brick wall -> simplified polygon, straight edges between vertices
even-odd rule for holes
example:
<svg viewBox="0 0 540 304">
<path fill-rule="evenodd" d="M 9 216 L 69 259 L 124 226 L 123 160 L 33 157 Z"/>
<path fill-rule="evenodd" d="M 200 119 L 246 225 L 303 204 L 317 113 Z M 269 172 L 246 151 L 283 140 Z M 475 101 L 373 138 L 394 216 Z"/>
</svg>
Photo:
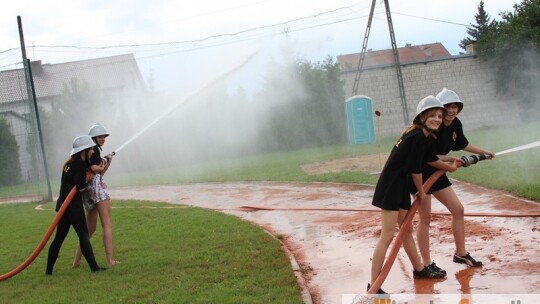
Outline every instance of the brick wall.
<svg viewBox="0 0 540 304">
<path fill-rule="evenodd" d="M 445 87 L 456 92 L 464 104 L 464 110 L 459 114 L 459 118 L 463 122 L 465 130 L 471 130 L 499 126 L 503 123 L 512 123 L 518 120 L 518 111 L 512 111 L 511 101 L 505 100 L 497 94 L 494 80 L 495 70 L 485 62 L 471 55 L 461 55 L 439 60 L 413 63 L 402 65 L 402 72 L 409 118 L 410 122 L 415 117 L 417 104 L 423 98 L 429 95 L 435 95 Z M 380 137 L 399 136 L 405 125 L 395 67 L 392 65 L 364 70 L 361 75 L 357 94 L 368 96 L 373 99 L 373 111 L 378 110 L 382 113 L 379 119 Z M 345 90 L 350 98 L 356 71 L 344 71 L 341 76 L 345 83 Z"/>
</svg>

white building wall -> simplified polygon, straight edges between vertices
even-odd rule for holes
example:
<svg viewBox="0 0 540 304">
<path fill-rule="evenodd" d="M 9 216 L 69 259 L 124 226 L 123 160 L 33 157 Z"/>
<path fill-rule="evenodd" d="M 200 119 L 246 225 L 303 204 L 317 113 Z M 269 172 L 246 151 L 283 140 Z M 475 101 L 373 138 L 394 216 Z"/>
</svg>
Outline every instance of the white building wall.
<svg viewBox="0 0 540 304">
<path fill-rule="evenodd" d="M 435 95 L 445 87 L 456 92 L 464 104 L 464 109 L 459 116 L 466 130 L 472 130 L 497 126 L 504 122 L 510 124 L 518 120 L 518 112 L 508 105 L 511 101 L 506 100 L 497 95 L 494 78 L 495 74 L 495 69 L 482 60 L 470 55 L 465 55 L 437 61 L 422 62 L 402 65 L 402 72 L 409 118 L 409 123 L 414 118 L 418 102 L 423 98 L 429 95 Z M 373 99 L 373 109 L 381 112 L 379 124 L 381 137 L 398 136 L 406 125 L 404 119 L 395 67 L 388 66 L 364 70 L 361 75 L 357 94 L 369 96 Z M 356 71 L 342 72 L 342 78 L 345 82 L 347 97 L 351 96 L 353 83 L 356 75 Z"/>
</svg>

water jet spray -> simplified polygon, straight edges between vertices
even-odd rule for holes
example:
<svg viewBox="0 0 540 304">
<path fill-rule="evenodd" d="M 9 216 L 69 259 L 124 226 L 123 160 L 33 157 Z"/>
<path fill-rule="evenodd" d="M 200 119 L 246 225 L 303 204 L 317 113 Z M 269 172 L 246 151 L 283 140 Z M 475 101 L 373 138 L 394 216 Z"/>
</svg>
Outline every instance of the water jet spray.
<svg viewBox="0 0 540 304">
<path fill-rule="evenodd" d="M 226 72 L 216 77 L 207 84 L 179 102 L 174 105 L 169 109 L 152 121 L 137 133 L 129 139 L 112 153 L 114 155 L 137 138 L 143 133 L 149 129 L 155 124 L 170 114 L 175 110 L 181 106 L 185 105 L 203 92 L 225 79 L 231 75 L 236 72 L 247 64 L 256 56 L 259 51 L 257 50 L 251 54 L 242 62 L 229 71 Z"/>
<path fill-rule="evenodd" d="M 520 146 L 502 151 L 495 153 L 495 155 L 501 155 L 513 152 L 515 152 L 524 150 L 540 146 L 540 141 L 537 141 L 532 143 Z"/>
</svg>

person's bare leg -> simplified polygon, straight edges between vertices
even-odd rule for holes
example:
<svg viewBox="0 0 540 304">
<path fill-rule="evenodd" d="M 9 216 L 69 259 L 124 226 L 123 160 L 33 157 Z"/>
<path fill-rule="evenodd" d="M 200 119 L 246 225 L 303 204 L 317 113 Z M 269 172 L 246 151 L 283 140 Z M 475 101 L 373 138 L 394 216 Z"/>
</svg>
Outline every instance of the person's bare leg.
<svg viewBox="0 0 540 304">
<path fill-rule="evenodd" d="M 454 238 L 456 250 L 456 254 L 462 256 L 466 255 L 467 251 L 465 247 L 465 233 L 464 212 L 464 208 L 452 187 L 448 187 L 441 190 L 434 192 L 433 195 L 449 210 L 452 215 L 452 230 Z"/>
<path fill-rule="evenodd" d="M 94 233 L 96 229 L 98 213 L 96 209 L 97 208 L 95 208 L 91 210 L 87 210 L 86 214 L 86 218 L 89 235 L 90 239 Z M 82 258 L 82 253 L 80 248 L 80 244 L 77 244 L 77 246 L 73 262 L 72 263 L 72 268 L 76 268 L 80 266 L 81 256 Z"/>
<path fill-rule="evenodd" d="M 376 279 L 380 273 L 384 263 L 386 255 L 387 250 L 394 236 L 395 231 L 398 218 L 398 211 L 381 210 L 381 219 L 382 227 L 380 236 L 377 244 L 374 250 L 372 258 L 371 275 L 371 280 L 370 284 L 373 284 Z"/>
<path fill-rule="evenodd" d="M 423 265 L 430 265 L 432 260 L 430 254 L 430 232 L 431 210 L 431 195 L 428 195 L 425 201 L 420 204 L 418 210 L 419 219 L 417 231 L 417 238 L 418 246 L 420 253 L 422 259 Z"/>
<path fill-rule="evenodd" d="M 111 211 L 110 200 L 105 200 L 98 203 L 97 206 L 102 227 L 103 233 L 103 243 L 105 251 L 106 257 L 107 262 L 109 266 L 115 266 L 116 262 L 113 257 L 113 251 L 112 230 Z"/>
</svg>

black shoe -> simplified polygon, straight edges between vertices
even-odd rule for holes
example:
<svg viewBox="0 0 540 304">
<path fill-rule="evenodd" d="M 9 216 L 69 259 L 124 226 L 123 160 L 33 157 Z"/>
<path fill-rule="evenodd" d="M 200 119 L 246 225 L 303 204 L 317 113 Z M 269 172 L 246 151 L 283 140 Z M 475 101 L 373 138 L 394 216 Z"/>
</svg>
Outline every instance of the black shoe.
<svg viewBox="0 0 540 304">
<path fill-rule="evenodd" d="M 454 255 L 453 260 L 455 263 L 466 264 L 471 267 L 479 267 L 483 265 L 484 264 L 480 261 L 476 261 L 475 259 L 470 256 L 469 252 L 466 252 L 468 253 L 464 256 L 459 256 L 455 254 Z"/>
<path fill-rule="evenodd" d="M 379 288 L 376 294 L 388 294 L 380 288 Z M 371 286 L 369 282 L 367 285 L 367 290 L 368 292 Z"/>
<path fill-rule="evenodd" d="M 96 273 L 94 272 L 99 272 L 107 270 L 107 268 L 99 267 L 96 269 L 91 270 L 91 272 Z"/>
<path fill-rule="evenodd" d="M 447 273 L 447 272 L 436 265 L 434 261 L 429 265 L 426 267 L 428 267 L 432 270 L 436 272 L 438 272 L 443 273 L 446 277 Z"/>
<path fill-rule="evenodd" d="M 432 270 L 429 266 L 425 266 L 421 271 L 413 270 L 413 277 L 416 279 L 420 278 L 439 279 L 446 277 L 446 274 Z"/>
</svg>

